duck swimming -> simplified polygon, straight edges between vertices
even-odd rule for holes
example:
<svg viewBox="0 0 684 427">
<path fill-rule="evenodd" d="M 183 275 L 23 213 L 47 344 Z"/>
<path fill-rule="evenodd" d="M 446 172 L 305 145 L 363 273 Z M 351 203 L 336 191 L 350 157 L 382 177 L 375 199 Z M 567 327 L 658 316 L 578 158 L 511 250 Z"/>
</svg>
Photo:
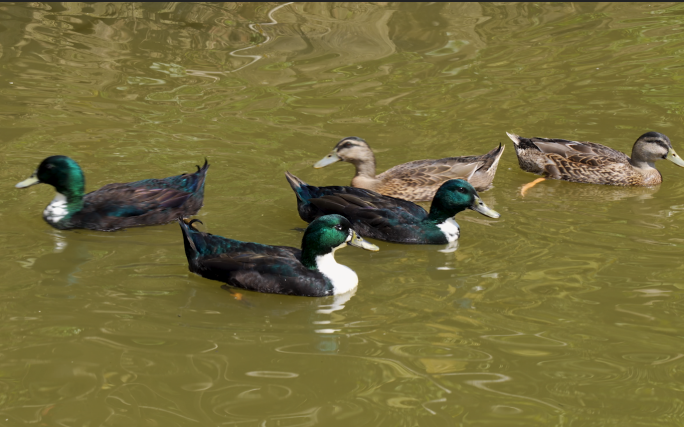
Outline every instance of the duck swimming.
<svg viewBox="0 0 684 427">
<path fill-rule="evenodd" d="M 122 228 L 162 224 L 170 222 L 181 216 L 188 216 L 197 213 L 202 206 L 205 178 L 209 166 L 207 162 L 196 172 L 160 179 L 149 179 L 127 183 L 115 183 L 106 185 L 98 190 L 85 194 L 85 178 L 80 166 L 71 158 L 64 156 L 52 156 L 43 160 L 35 173 L 25 180 L 17 184 L 15 188 L 24 188 L 41 183 L 52 185 L 57 191 L 56 196 L 43 212 L 43 219 L 53 227 L 59 229 L 87 229 L 103 231 L 114 231 Z"/>
<path fill-rule="evenodd" d="M 358 284 L 358 275 L 348 267 L 337 263 L 334 257 L 335 251 L 349 245 L 377 252 L 378 247 L 364 240 L 356 234 L 348 220 L 338 215 L 327 215 L 314 220 L 307 228 L 303 237 L 301 250 L 285 246 L 272 246 L 256 243 L 239 241 L 199 231 L 193 227 L 194 220 L 186 222 L 179 219 L 183 235 L 186 256 L 189 264 L 189 270 L 203 277 L 223 282 L 236 287 L 257 292 L 316 297 L 343 294 L 356 288 Z"/>
<path fill-rule="evenodd" d="M 453 217 L 459 212 L 469 208 L 488 217 L 499 218 L 499 214 L 485 205 L 471 184 L 461 179 L 450 180 L 441 185 L 435 195 L 428 214 L 422 207 L 406 200 L 382 195 L 373 191 L 359 188 L 338 186 L 320 187 L 309 185 L 287 171 L 286 176 L 297 197 L 297 204 L 299 215 L 307 223 L 322 215 L 339 214 L 348 219 L 356 231 L 362 236 L 397 243 L 426 244 L 442 244 L 455 242 L 460 237 L 460 229 Z"/>
<path fill-rule="evenodd" d="M 534 138 L 526 138 L 510 133 L 506 133 L 514 143 L 520 167 L 526 171 L 544 175 L 545 177 L 523 187 L 523 194 L 533 185 L 545 178 L 565 180 L 574 182 L 624 186 L 648 186 L 662 183 L 662 175 L 655 167 L 655 161 L 663 159 L 669 160 L 680 167 L 684 167 L 684 162 L 675 152 L 668 137 L 658 132 L 647 132 L 639 137 L 633 145 L 631 158 L 619 151 L 597 143 L 572 141 L 560 139 Z"/>
<path fill-rule="evenodd" d="M 484 155 L 476 156 L 452 157 L 435 160 L 418 160 L 396 166 L 376 176 L 375 158 L 373 152 L 365 140 L 357 137 L 347 137 L 338 142 L 333 150 L 325 157 L 315 164 L 313 168 L 322 168 L 335 162 L 342 161 L 352 163 L 356 169 L 356 174 L 350 183 L 354 187 L 372 190 L 384 195 L 412 201 L 430 201 L 440 186 L 447 180 L 460 178 L 468 181 L 478 191 L 485 191 L 491 187 L 499 161 L 505 147 L 500 145 Z"/>
</svg>

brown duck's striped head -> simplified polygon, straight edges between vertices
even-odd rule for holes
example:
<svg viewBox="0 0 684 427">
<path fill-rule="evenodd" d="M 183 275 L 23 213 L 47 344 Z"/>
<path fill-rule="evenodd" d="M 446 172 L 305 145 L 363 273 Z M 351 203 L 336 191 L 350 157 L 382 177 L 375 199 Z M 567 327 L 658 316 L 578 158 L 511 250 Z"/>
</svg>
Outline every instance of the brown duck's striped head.
<svg viewBox="0 0 684 427">
<path fill-rule="evenodd" d="M 634 144 L 631 157 L 633 162 L 638 163 L 645 162 L 651 164 L 658 160 L 665 159 L 669 160 L 679 166 L 684 168 L 684 160 L 675 152 L 669 139 L 667 136 L 658 132 L 647 132 L 639 137 Z"/>
<path fill-rule="evenodd" d="M 329 154 L 314 165 L 315 168 L 321 168 L 333 163 L 340 161 L 345 161 L 356 165 L 369 162 L 375 165 L 375 161 L 373 153 L 366 141 L 361 138 L 352 136 L 353 137 L 347 137 L 339 141 L 334 148 Z"/>
</svg>

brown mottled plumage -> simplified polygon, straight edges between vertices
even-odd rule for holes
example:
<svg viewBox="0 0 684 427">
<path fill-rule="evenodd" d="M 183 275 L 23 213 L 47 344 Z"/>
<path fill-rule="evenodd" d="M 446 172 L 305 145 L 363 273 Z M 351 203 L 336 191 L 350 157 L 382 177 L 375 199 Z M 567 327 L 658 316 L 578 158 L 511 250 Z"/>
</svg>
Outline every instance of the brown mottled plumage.
<svg viewBox="0 0 684 427">
<path fill-rule="evenodd" d="M 674 151 L 668 137 L 657 132 L 648 132 L 639 137 L 633 146 L 631 158 L 623 153 L 603 145 L 589 142 L 582 142 L 559 139 L 535 138 L 524 138 L 511 133 L 506 133 L 514 143 L 520 167 L 526 171 L 540 174 L 547 178 L 576 182 L 623 186 L 645 186 L 661 184 L 662 176 L 655 167 L 654 162 L 661 159 L 667 159 L 684 168 L 684 162 Z"/>
<path fill-rule="evenodd" d="M 396 166 L 376 176 L 374 155 L 367 143 L 363 139 L 356 137 L 348 137 L 339 141 L 331 153 L 313 166 L 319 168 L 338 161 L 344 161 L 354 164 L 357 173 L 350 184 L 354 187 L 368 189 L 389 196 L 412 201 L 427 201 L 432 200 L 438 188 L 446 181 L 452 179 L 465 179 L 478 191 L 485 191 L 491 187 L 499 161 L 505 147 L 500 146 L 483 155 L 476 156 L 452 157 L 434 160 L 418 160 Z"/>
</svg>

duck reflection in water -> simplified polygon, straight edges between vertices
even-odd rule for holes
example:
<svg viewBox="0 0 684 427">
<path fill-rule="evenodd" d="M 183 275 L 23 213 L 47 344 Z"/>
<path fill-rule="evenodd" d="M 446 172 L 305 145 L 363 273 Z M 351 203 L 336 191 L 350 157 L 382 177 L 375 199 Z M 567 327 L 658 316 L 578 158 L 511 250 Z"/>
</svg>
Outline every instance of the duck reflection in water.
<svg viewBox="0 0 684 427">
<path fill-rule="evenodd" d="M 61 231 L 47 232 L 53 240 L 54 244 L 52 251 L 36 257 L 30 257 L 18 262 L 22 267 L 39 273 L 42 277 L 40 281 L 41 285 L 64 286 L 70 286 L 79 283 L 78 274 L 81 270 L 81 266 L 91 260 L 93 257 L 89 251 L 87 242 L 79 238 L 67 238 Z"/>
</svg>

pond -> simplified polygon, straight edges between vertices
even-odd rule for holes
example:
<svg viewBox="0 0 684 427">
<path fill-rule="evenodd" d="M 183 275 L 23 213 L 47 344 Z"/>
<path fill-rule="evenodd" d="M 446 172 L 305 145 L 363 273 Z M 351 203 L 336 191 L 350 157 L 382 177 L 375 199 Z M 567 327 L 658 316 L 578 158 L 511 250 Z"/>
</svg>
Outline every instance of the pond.
<svg viewBox="0 0 684 427">
<path fill-rule="evenodd" d="M 481 425 L 531 426 L 680 425 L 684 412 L 684 305 L 684 171 L 669 162 L 657 162 L 665 182 L 658 187 L 622 188 L 546 180 L 521 197 L 520 188 L 538 177 L 520 169 L 507 133 L 599 142 L 627 153 L 639 135 L 654 130 L 669 136 L 675 149 L 684 152 L 684 5 L 668 3 L 463 3 L 38 3 L 0 4 L 1 196 L 0 426 L 428 426 Z M 411 160 L 482 154 L 503 143 L 506 147 L 492 188 L 480 195 L 502 217 L 492 220 L 469 210 L 457 215 L 462 234 L 457 250 L 373 241 L 381 251 L 339 250 L 337 260 L 358 272 L 359 288 L 345 297 L 305 298 L 244 292 L 241 297 L 188 271 L 178 224 L 104 232 L 52 229 L 40 216 L 55 190 L 45 184 L 18 191 L 13 185 L 29 176 L 45 156 L 70 155 L 83 167 L 89 192 L 109 183 L 177 175 L 210 161 L 204 206 L 198 215 L 206 231 L 235 239 L 299 247 L 304 226 L 284 174 L 287 170 L 313 185 L 349 185 L 354 166 L 341 162 L 319 170 L 311 167 L 347 135 L 364 138 L 375 151 L 379 172 Z"/>
</svg>

